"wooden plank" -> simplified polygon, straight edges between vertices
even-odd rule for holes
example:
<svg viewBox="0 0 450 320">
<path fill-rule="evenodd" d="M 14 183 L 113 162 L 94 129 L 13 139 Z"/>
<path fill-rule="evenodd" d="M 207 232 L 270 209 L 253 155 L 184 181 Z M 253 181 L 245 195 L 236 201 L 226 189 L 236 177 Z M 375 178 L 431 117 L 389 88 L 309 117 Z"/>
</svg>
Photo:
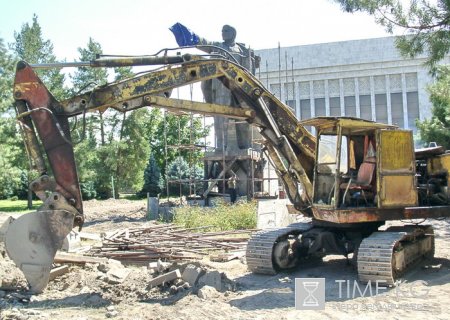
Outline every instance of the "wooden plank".
<svg viewBox="0 0 450 320">
<path fill-rule="evenodd" d="M 81 239 L 93 240 L 100 241 L 102 240 L 102 238 L 99 234 L 83 232 L 80 232 L 78 233 Z"/>
<path fill-rule="evenodd" d="M 76 264 L 95 263 L 102 263 L 107 261 L 107 259 L 106 258 L 102 258 L 86 256 L 73 254 L 69 254 L 58 252 L 57 251 L 54 261 L 56 263 L 72 263 Z"/>
<path fill-rule="evenodd" d="M 224 168 L 220 173 L 216 179 L 209 185 L 208 189 L 203 193 L 203 198 L 206 198 L 210 191 L 212 190 L 219 180 L 217 180 L 217 179 L 221 179 L 231 168 L 236 161 L 238 159 L 234 158 L 233 160 L 226 164 Z"/>
<path fill-rule="evenodd" d="M 234 259 L 238 259 L 244 256 L 245 256 L 245 251 L 239 251 L 241 252 L 224 253 L 212 256 L 211 256 L 210 260 L 212 261 L 219 262 L 225 262 L 230 261 Z"/>
</svg>

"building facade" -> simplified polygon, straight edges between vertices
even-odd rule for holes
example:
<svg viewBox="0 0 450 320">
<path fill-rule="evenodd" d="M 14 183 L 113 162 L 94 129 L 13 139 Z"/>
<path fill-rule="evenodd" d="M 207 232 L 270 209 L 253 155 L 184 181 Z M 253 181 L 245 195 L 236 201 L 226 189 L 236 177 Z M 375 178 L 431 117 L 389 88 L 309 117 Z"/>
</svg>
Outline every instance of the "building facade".
<svg viewBox="0 0 450 320">
<path fill-rule="evenodd" d="M 415 120 L 429 118 L 431 114 L 431 105 L 426 87 L 432 82 L 432 77 L 424 64 L 426 59 L 422 56 L 412 59 L 402 58 L 396 48 L 394 37 L 379 38 L 279 48 L 259 50 L 255 53 L 261 57 L 261 65 L 257 75 L 266 87 L 281 100 L 292 108 L 298 119 L 306 119 L 318 116 L 351 116 L 399 126 L 416 131 Z"/>
</svg>

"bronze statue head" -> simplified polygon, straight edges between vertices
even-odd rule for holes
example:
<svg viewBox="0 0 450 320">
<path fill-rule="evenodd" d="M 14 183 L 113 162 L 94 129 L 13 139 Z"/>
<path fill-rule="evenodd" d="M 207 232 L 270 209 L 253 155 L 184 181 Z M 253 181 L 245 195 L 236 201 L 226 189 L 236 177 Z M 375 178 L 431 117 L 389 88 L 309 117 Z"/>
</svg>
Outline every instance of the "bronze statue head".
<svg viewBox="0 0 450 320">
<path fill-rule="evenodd" d="M 223 41 L 227 44 L 234 44 L 234 43 L 236 36 L 237 33 L 235 28 L 229 25 L 224 25 L 222 29 L 222 35 Z"/>
</svg>

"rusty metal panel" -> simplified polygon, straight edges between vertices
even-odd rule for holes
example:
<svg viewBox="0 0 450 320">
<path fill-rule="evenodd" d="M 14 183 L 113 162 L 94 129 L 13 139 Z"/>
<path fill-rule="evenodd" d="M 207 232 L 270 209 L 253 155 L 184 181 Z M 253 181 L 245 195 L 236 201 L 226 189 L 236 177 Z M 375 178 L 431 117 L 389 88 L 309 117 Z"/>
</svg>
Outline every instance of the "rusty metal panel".
<svg viewBox="0 0 450 320">
<path fill-rule="evenodd" d="M 447 172 L 447 185 L 450 189 L 450 155 L 448 152 L 447 154 L 443 154 L 435 157 L 428 160 L 427 168 L 428 172 L 429 175 L 445 172 Z"/>
<path fill-rule="evenodd" d="M 414 148 L 411 142 L 412 140 L 411 132 L 402 130 L 388 131 L 382 130 L 380 133 L 381 161 L 381 168 L 383 172 L 390 171 L 411 172 L 415 169 L 414 160 Z"/>
<path fill-rule="evenodd" d="M 446 217 L 450 217 L 450 206 L 435 206 L 433 207 L 418 207 L 396 208 L 387 208 L 383 209 L 372 207 L 364 207 L 349 209 L 328 209 L 313 207 L 313 212 L 314 218 L 321 221 L 326 221 L 331 223 L 342 224 L 364 223 L 371 222 L 408 219 L 439 218 Z"/>
<path fill-rule="evenodd" d="M 397 207 L 416 206 L 418 201 L 415 177 L 415 161 L 413 141 L 411 131 L 401 130 L 379 130 L 377 136 L 377 149 L 378 163 L 377 186 L 378 208 L 384 208 Z"/>
<path fill-rule="evenodd" d="M 399 207 L 411 205 L 416 205 L 417 199 L 417 195 L 415 191 L 415 177 L 410 175 L 400 176 L 394 175 L 392 176 L 384 176 L 382 180 L 380 199 L 381 199 L 383 207 Z"/>
</svg>

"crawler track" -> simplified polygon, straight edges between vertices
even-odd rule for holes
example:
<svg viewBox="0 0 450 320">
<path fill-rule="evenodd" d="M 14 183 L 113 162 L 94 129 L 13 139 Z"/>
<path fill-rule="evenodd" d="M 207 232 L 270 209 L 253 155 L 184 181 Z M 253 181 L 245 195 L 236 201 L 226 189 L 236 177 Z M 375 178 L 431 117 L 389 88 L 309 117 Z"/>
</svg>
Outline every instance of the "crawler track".
<svg viewBox="0 0 450 320">
<path fill-rule="evenodd" d="M 375 232 L 361 242 L 357 255 L 358 277 L 361 282 L 369 282 L 381 281 L 390 286 L 395 285 L 395 281 L 402 275 L 412 266 L 422 258 L 431 258 L 434 254 L 434 238 L 433 229 L 429 226 L 406 226 L 392 228 L 382 232 Z"/>
<path fill-rule="evenodd" d="M 248 243 L 246 253 L 246 257 L 248 268 L 251 271 L 255 273 L 275 275 L 278 271 L 276 266 L 273 261 L 273 250 L 274 246 L 277 242 L 285 239 L 290 235 L 298 235 L 312 228 L 313 227 L 312 223 L 295 223 L 283 228 L 269 229 L 258 232 L 252 236 Z"/>
</svg>

